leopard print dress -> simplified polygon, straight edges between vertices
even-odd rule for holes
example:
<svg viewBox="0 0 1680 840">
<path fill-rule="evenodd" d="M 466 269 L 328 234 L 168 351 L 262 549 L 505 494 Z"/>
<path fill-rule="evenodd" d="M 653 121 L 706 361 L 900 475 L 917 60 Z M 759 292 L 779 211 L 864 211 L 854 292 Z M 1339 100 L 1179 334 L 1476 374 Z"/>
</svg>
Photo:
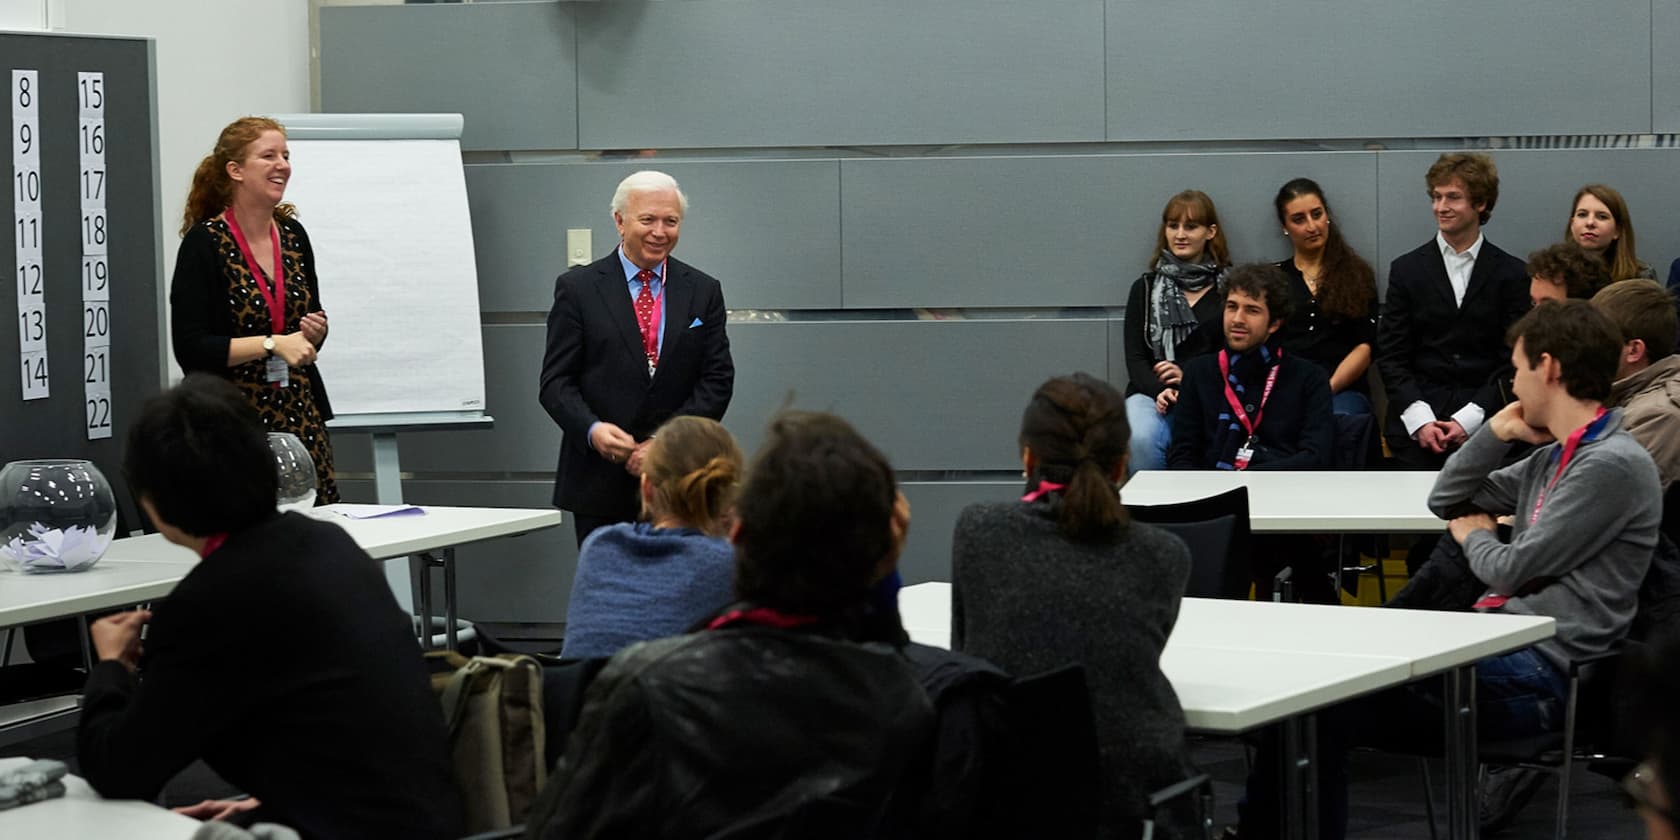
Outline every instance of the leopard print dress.
<svg viewBox="0 0 1680 840">
<path fill-rule="evenodd" d="M 332 450 L 322 407 L 317 404 L 313 377 L 320 375 L 315 366 L 289 369 L 289 383 L 283 388 L 267 381 L 263 358 L 228 368 L 226 374 L 254 406 L 269 430 L 295 434 L 310 452 L 317 472 L 317 505 L 340 501 L 334 475 Z M 218 215 L 201 223 L 213 237 L 226 289 L 226 303 L 232 310 L 234 329 L 230 337 L 267 336 L 273 333 L 268 303 L 251 273 L 225 219 Z M 296 332 L 305 313 L 321 308 L 315 303 L 313 254 L 304 231 L 296 221 L 279 224 L 285 287 L 285 333 Z"/>
</svg>

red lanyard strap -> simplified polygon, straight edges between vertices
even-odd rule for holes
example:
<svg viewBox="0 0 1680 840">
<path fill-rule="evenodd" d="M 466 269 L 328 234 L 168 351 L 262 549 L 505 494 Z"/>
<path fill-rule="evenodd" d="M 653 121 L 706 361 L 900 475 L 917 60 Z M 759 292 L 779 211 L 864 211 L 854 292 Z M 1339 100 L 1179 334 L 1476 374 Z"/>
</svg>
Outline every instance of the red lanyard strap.
<svg viewBox="0 0 1680 840">
<path fill-rule="evenodd" d="M 1566 440 L 1561 448 L 1558 465 L 1550 482 L 1540 489 L 1528 523 L 1531 527 L 1538 521 L 1547 493 L 1556 485 L 1565 469 L 1571 461 L 1579 445 L 1583 440 L 1606 415 L 1607 411 L 1602 405 L 1598 410 L 1593 420 L 1574 431 Z"/>
<path fill-rule="evenodd" d="M 1236 418 L 1251 438 L 1255 437 L 1256 431 L 1262 420 L 1264 407 L 1272 392 L 1281 366 L 1282 350 L 1278 350 L 1273 364 L 1267 376 L 1254 418 L 1250 420 L 1231 384 L 1229 356 L 1227 350 L 1221 349 L 1218 355 L 1225 397 Z"/>
<path fill-rule="evenodd" d="M 284 289 L 285 283 L 283 266 L 277 226 L 270 222 L 273 251 L 273 264 L 274 276 L 270 285 L 258 264 L 233 212 L 229 210 L 223 214 L 258 289 L 269 309 L 272 332 L 279 335 L 285 332 Z"/>
</svg>

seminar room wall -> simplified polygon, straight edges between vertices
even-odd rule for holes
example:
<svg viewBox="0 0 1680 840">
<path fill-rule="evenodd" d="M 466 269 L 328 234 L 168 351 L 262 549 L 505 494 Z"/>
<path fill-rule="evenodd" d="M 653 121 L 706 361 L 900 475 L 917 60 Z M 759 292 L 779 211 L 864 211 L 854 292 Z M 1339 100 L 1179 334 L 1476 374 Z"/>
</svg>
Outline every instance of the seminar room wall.
<svg viewBox="0 0 1680 840">
<path fill-rule="evenodd" d="M 606 206 L 614 182 L 639 167 L 671 171 L 692 197 L 678 255 L 721 278 L 729 305 L 738 386 L 726 423 L 750 450 L 780 405 L 837 410 L 882 447 L 900 471 L 916 513 L 903 566 L 907 580 L 948 579 L 950 526 L 964 503 L 1019 493 L 1015 429 L 1031 388 L 1050 375 L 1085 369 L 1124 386 L 1120 341 L 1125 295 L 1149 259 L 1163 201 L 1187 186 L 1211 193 L 1238 261 L 1283 259 L 1289 251 L 1269 204 L 1278 184 L 1303 174 L 1321 181 L 1348 240 L 1379 269 L 1433 234 L 1422 174 L 1440 150 L 1492 149 L 1505 181 L 1487 236 L 1520 256 L 1560 237 L 1575 188 L 1599 180 L 1620 188 L 1632 204 L 1642 257 L 1663 269 L 1680 251 L 1680 152 L 1663 132 L 1680 132 L 1680 63 L 1653 30 L 1680 25 L 1680 0 L 1603 0 L 1592 13 L 1524 0 L 1238 4 L 1208 0 L 956 0 L 809 2 L 790 0 L 619 1 L 326 6 L 320 16 L 322 111 L 461 111 L 478 260 L 492 431 L 418 434 L 401 441 L 407 499 L 428 503 L 547 505 L 560 434 L 535 401 L 546 314 L 569 228 L 591 228 L 597 258 L 617 241 Z M 560 621 L 576 557 L 565 528 L 462 552 L 461 598 L 465 614 L 487 620 Z M 363 453 L 345 452 L 339 466 L 352 475 L 369 470 Z"/>
</svg>

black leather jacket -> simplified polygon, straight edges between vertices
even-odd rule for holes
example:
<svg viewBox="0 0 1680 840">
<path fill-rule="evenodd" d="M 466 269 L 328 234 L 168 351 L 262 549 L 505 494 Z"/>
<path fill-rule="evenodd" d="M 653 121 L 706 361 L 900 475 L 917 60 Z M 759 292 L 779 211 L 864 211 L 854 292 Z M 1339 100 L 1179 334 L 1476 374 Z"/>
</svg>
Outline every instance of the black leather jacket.
<svg viewBox="0 0 1680 840">
<path fill-rule="evenodd" d="M 934 724 L 930 703 L 902 653 L 884 645 L 859 645 L 813 629 L 737 626 L 638 644 L 617 654 L 590 687 L 581 719 L 528 821 L 528 838 L 876 837 L 899 833 L 915 805 L 913 792 L 899 795 L 925 759 Z"/>
</svg>

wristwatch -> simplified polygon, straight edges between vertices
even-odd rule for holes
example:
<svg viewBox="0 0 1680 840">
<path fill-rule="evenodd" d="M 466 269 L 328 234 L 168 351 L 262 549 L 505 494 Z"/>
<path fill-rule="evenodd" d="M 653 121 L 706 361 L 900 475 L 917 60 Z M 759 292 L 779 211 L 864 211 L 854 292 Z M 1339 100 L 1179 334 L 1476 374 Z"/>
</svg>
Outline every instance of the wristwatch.
<svg viewBox="0 0 1680 840">
<path fill-rule="evenodd" d="M 273 336 L 271 335 L 264 339 L 262 346 L 265 351 L 267 357 L 273 357 L 276 349 L 276 344 Z"/>
</svg>

